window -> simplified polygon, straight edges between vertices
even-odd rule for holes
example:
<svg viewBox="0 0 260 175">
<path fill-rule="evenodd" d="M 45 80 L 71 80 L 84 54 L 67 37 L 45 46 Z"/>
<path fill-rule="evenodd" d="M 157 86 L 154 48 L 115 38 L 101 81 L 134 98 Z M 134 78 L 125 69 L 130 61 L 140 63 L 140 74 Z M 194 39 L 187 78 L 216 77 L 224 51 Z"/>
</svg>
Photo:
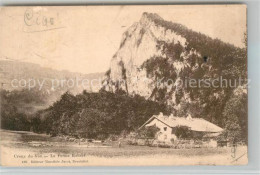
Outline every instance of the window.
<svg viewBox="0 0 260 175">
<path fill-rule="evenodd" d="M 164 127 L 164 131 L 167 131 L 167 127 Z"/>
</svg>

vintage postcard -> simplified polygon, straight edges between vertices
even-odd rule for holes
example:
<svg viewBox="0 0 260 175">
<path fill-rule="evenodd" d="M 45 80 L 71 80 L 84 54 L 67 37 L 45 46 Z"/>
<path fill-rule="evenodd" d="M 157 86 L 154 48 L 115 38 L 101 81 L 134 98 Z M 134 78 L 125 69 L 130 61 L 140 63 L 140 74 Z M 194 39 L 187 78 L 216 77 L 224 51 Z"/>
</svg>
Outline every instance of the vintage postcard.
<svg viewBox="0 0 260 175">
<path fill-rule="evenodd" d="M 34 6 L 0 7 L 0 80 L 1 124 L 0 139 L 1 166 L 134 166 L 199 165 L 244 165 L 248 163 L 248 125 L 247 92 L 248 88 L 247 71 L 247 28 L 246 5 L 239 4 L 235 5 L 174 5 L 98 6 Z"/>
</svg>

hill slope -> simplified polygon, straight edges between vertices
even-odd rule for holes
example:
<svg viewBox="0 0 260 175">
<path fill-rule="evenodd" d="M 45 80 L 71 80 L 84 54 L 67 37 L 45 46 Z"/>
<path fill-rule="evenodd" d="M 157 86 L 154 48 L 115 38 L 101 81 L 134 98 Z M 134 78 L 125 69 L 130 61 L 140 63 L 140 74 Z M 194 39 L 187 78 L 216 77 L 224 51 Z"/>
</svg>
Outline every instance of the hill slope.
<svg viewBox="0 0 260 175">
<path fill-rule="evenodd" d="M 219 87 L 207 87 L 203 86 L 203 88 L 195 87 L 186 86 L 184 82 L 191 79 L 199 80 L 202 79 L 227 79 L 234 83 L 240 76 L 244 80 L 247 76 L 247 64 L 246 49 L 237 48 L 234 46 L 223 42 L 217 39 L 213 39 L 203 34 L 195 32 L 182 25 L 166 21 L 156 14 L 144 13 L 139 22 L 133 24 L 123 35 L 120 47 L 111 60 L 111 65 L 106 74 L 106 84 L 103 89 L 114 92 L 120 89 L 125 91 L 130 95 L 138 94 L 147 98 L 170 105 L 177 116 L 184 116 L 189 113 L 194 117 L 202 117 L 223 127 L 223 117 L 218 111 L 222 111 L 227 101 L 233 93 L 236 87 Z"/>
<path fill-rule="evenodd" d="M 137 129 L 147 120 L 153 115 L 162 112 L 166 114 L 174 113 L 175 116 L 184 117 L 189 113 L 193 117 L 203 118 L 218 125 L 219 126 L 225 128 L 225 137 L 234 138 L 245 141 L 247 134 L 247 92 L 244 86 L 244 82 L 240 85 L 220 87 L 205 86 L 206 82 L 202 83 L 203 87 L 192 87 L 185 84 L 179 84 L 179 82 L 192 79 L 197 80 L 222 78 L 233 81 L 240 77 L 244 79 L 247 77 L 246 61 L 246 49 L 240 49 L 216 39 L 212 39 L 202 34 L 194 32 L 179 24 L 165 21 L 156 14 L 152 14 L 144 13 L 140 21 L 132 25 L 124 34 L 119 49 L 113 57 L 111 61 L 111 67 L 106 73 L 103 88 L 97 93 L 89 93 L 85 91 L 81 94 L 75 95 L 68 93 L 63 94 L 60 99 L 47 109 L 39 111 L 30 122 L 32 127 L 35 132 L 44 132 L 54 135 L 70 135 L 76 137 L 105 139 L 112 136 L 128 133 Z"/>
<path fill-rule="evenodd" d="M 36 64 L 16 61 L 10 61 L 0 60 L 0 85 L 2 105 L 8 102 L 8 106 L 12 105 L 16 107 L 18 111 L 28 113 L 33 113 L 40 109 L 44 109 L 54 102 L 59 99 L 61 95 L 67 91 L 69 91 L 74 94 L 81 93 L 84 89 L 90 92 L 94 91 L 98 91 L 100 87 L 97 83 L 97 81 L 95 81 L 94 87 L 87 86 L 83 86 L 80 80 L 87 79 L 89 82 L 94 79 L 102 79 L 104 74 L 104 73 L 85 74 L 69 72 L 70 71 L 60 71 L 48 68 L 42 67 Z M 75 84 L 73 87 L 70 80 L 73 80 Z M 80 82 L 76 85 L 77 77 Z M 62 85 L 62 81 L 64 82 Z"/>
</svg>

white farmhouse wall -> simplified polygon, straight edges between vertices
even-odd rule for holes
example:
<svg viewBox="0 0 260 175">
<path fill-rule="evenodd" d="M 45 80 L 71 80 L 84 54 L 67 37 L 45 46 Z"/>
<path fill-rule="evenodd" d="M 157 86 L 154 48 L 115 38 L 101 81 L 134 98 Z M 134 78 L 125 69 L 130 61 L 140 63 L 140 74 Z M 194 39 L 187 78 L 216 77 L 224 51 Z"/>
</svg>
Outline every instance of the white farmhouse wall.
<svg viewBox="0 0 260 175">
<path fill-rule="evenodd" d="M 157 138 L 159 141 L 170 142 L 171 142 L 171 139 L 177 140 L 177 139 L 176 135 L 172 134 L 172 128 L 158 120 L 159 119 L 154 118 L 156 119 L 154 119 L 148 124 L 145 126 L 152 126 L 154 125 L 160 129 L 160 132 L 159 130 L 157 134 Z"/>
</svg>

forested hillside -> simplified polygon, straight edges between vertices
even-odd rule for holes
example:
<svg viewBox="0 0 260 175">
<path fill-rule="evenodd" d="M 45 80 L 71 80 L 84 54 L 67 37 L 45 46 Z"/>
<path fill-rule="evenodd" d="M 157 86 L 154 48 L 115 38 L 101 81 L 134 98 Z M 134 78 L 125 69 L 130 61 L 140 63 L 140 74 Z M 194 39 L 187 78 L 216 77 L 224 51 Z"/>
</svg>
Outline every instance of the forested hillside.
<svg viewBox="0 0 260 175">
<path fill-rule="evenodd" d="M 184 117 L 189 114 L 193 117 L 198 117 L 203 118 L 224 128 L 226 127 L 226 121 L 230 119 L 224 111 L 230 104 L 230 99 L 236 97 L 242 101 L 243 105 L 242 111 L 247 111 L 247 90 L 246 86 L 247 72 L 247 48 L 239 48 L 227 43 L 225 43 L 218 39 L 213 39 L 203 34 L 189 29 L 183 25 L 162 19 L 159 15 L 150 13 L 143 13 L 140 21 L 132 25 L 124 34 L 121 42 L 120 47 L 111 60 L 111 66 L 107 73 L 106 84 L 106 89 L 112 92 L 120 89 L 126 91 L 129 95 L 138 94 L 148 99 L 169 105 L 173 108 L 173 114 L 180 117 Z M 243 122 L 247 121 L 247 112 L 242 112 L 244 117 L 240 118 Z M 240 124 L 238 128 L 245 128 L 244 124 Z M 188 83 L 193 80 L 193 87 Z M 244 40 L 246 46 L 246 34 Z M 238 94 L 234 92 L 242 91 Z"/>
<path fill-rule="evenodd" d="M 148 100 L 138 95 L 130 98 L 124 91 L 120 91 L 113 93 L 102 90 L 97 93 L 89 93 L 85 91 L 81 94 L 75 96 L 67 92 L 60 97 L 62 98 L 47 109 L 38 112 L 32 122 L 33 130 L 36 132 L 46 132 L 54 136 L 57 135 L 69 135 L 77 137 L 104 139 L 111 135 L 119 135 L 123 132 L 127 133 L 135 130 L 139 127 L 154 114 L 159 114 L 159 112 L 163 112 L 168 115 L 170 112 L 166 105 L 156 102 Z"/>
<path fill-rule="evenodd" d="M 124 132 L 134 131 L 153 115 L 162 112 L 167 114 L 171 113 L 179 117 L 185 117 L 190 114 L 194 118 L 203 118 L 225 129 L 223 136 L 230 138 L 235 138 L 246 141 L 247 129 L 247 89 L 246 85 L 247 71 L 247 48 L 238 48 L 230 44 L 225 43 L 218 39 L 213 39 L 203 34 L 191 30 L 182 25 L 163 20 L 159 15 L 155 14 L 144 13 L 139 22 L 134 23 L 123 35 L 121 43 L 118 50 L 113 57 L 102 88 L 99 92 L 93 93 L 84 92 L 77 95 L 73 95 L 68 92 L 62 95 L 60 99 L 46 109 L 37 111 L 29 122 L 32 129 L 36 132 L 45 132 L 52 135 L 71 135 L 77 137 L 94 138 L 103 139 L 113 135 L 118 135 Z M 192 79 L 197 82 L 208 79 L 210 84 L 202 83 L 200 87 L 193 87 L 184 84 L 178 85 L 179 81 L 185 82 Z M 212 86 L 211 80 L 219 79 L 217 86 Z M 225 80 L 221 82 L 220 78 Z"/>
</svg>

